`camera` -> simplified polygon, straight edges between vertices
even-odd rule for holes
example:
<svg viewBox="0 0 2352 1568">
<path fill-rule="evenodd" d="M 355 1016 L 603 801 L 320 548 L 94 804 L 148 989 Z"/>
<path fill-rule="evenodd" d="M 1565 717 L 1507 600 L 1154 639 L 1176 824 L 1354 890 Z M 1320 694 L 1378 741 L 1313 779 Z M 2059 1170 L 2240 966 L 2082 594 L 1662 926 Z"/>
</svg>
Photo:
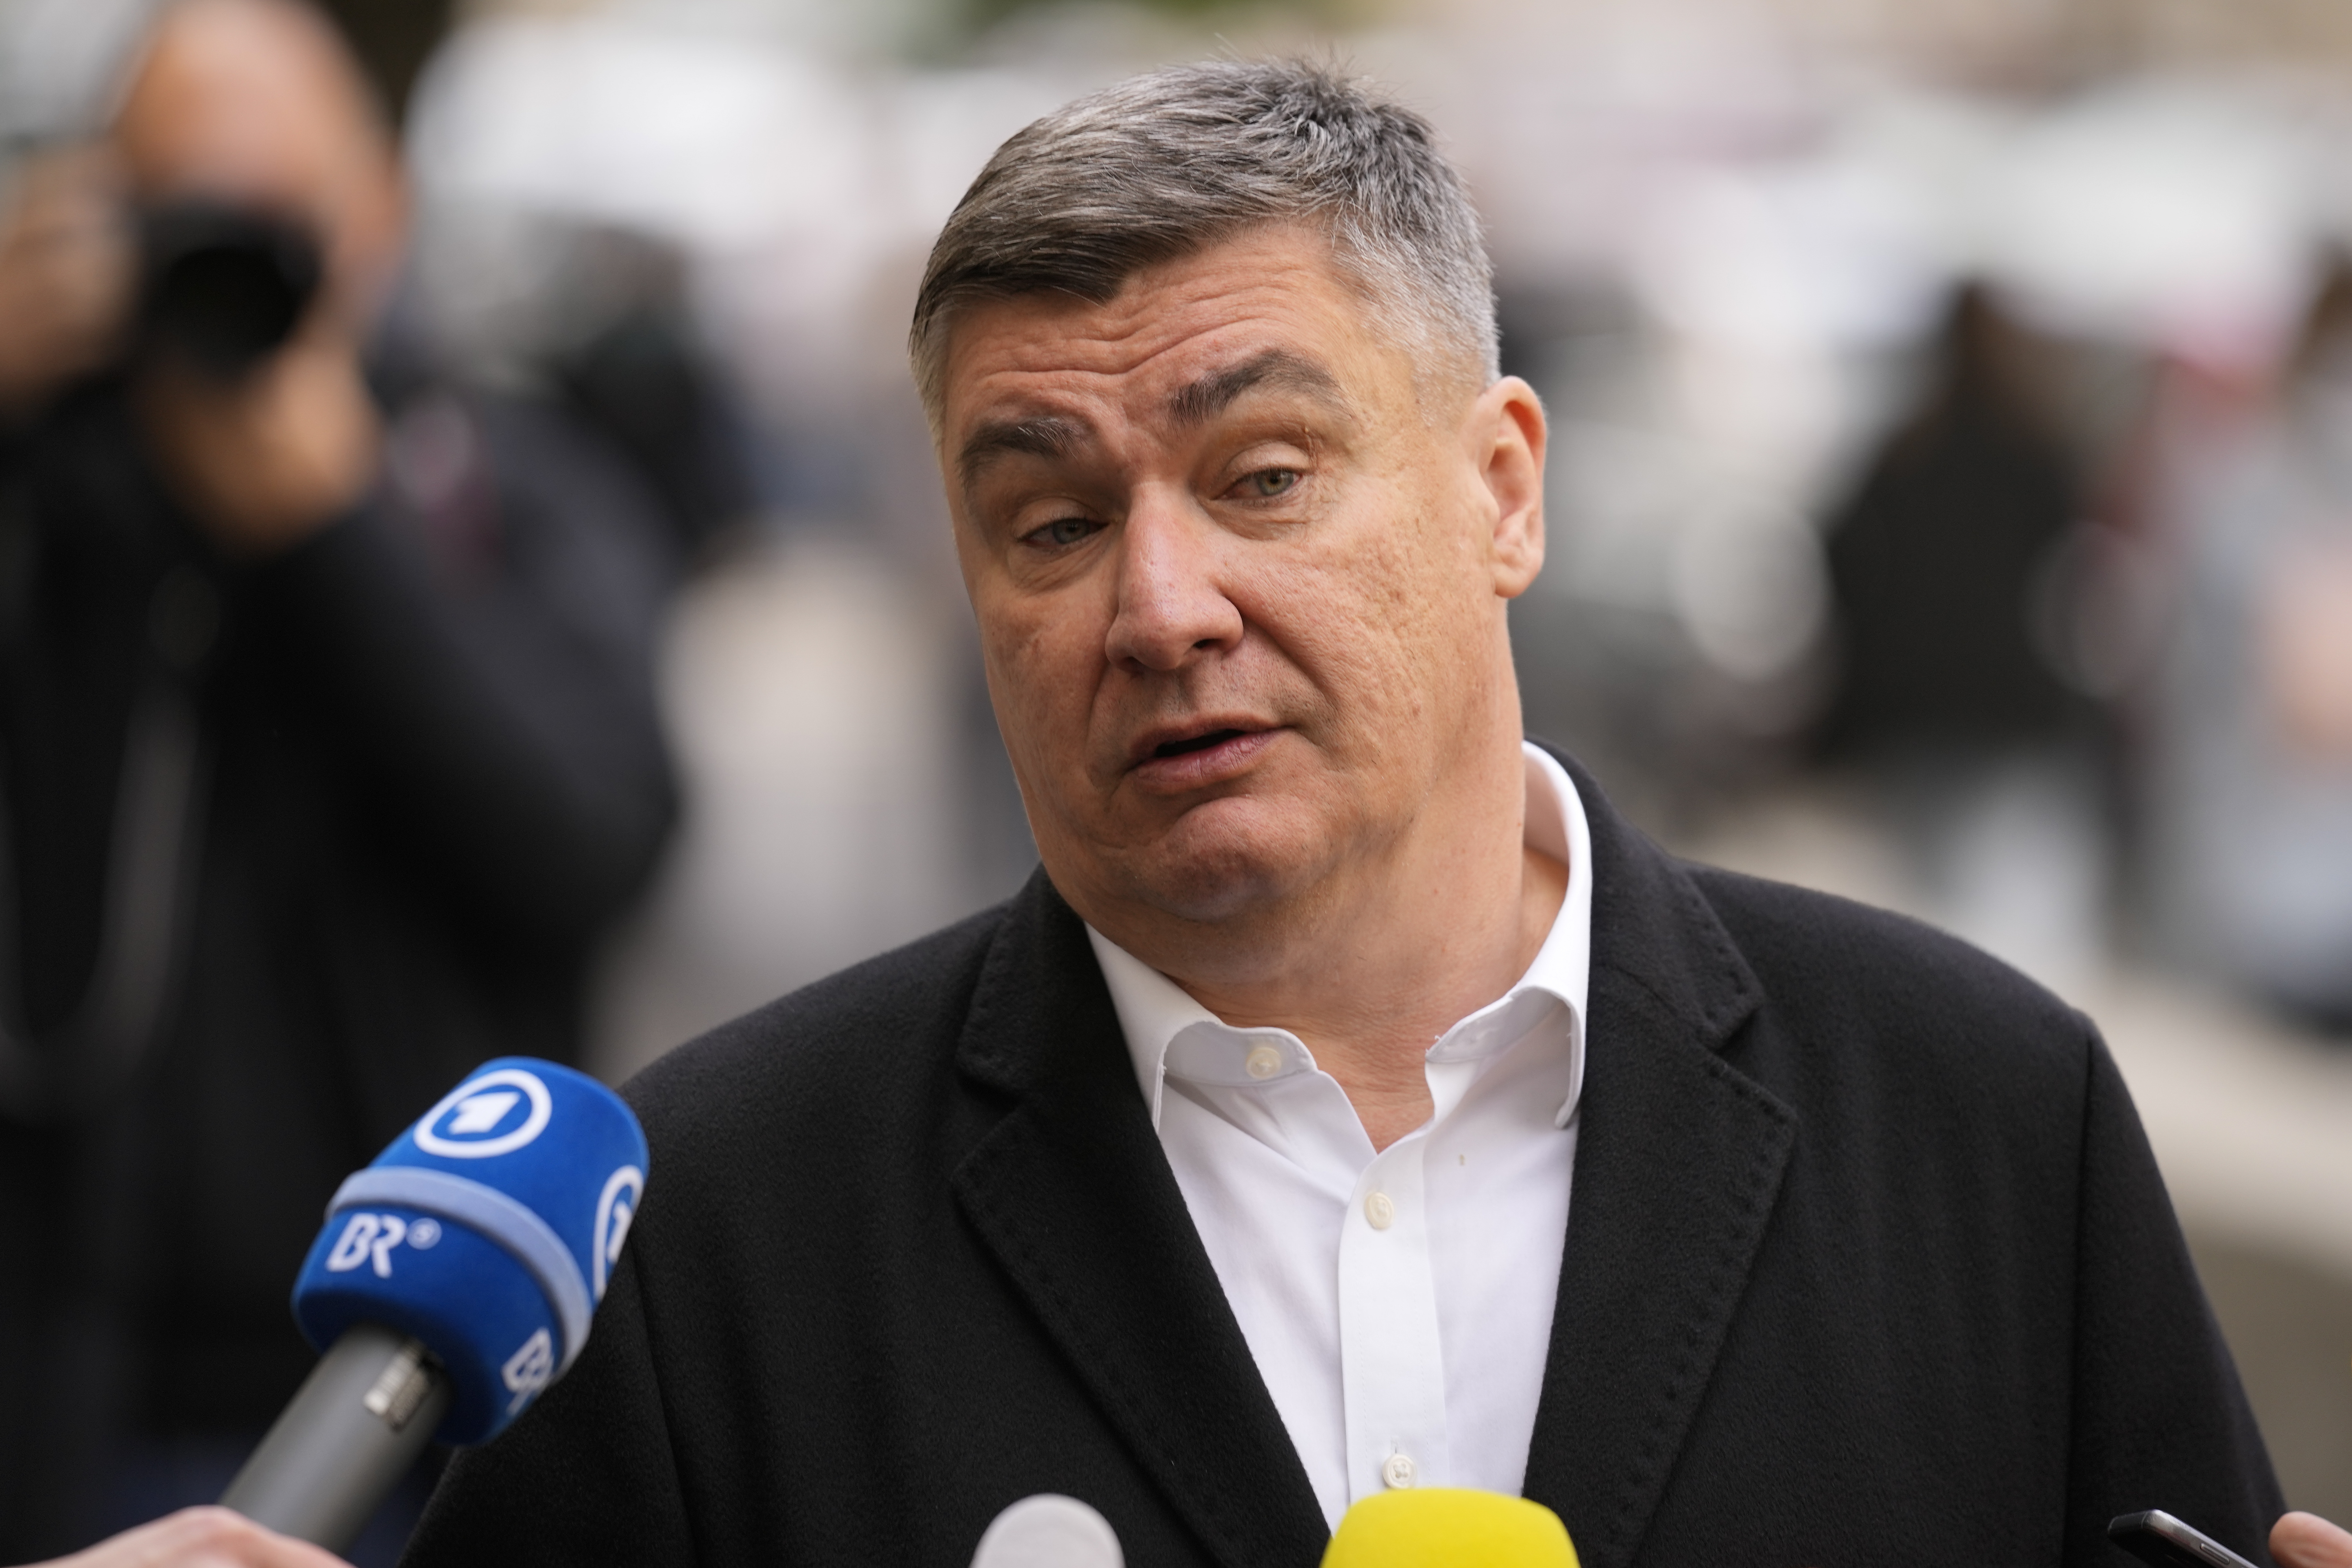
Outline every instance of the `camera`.
<svg viewBox="0 0 2352 1568">
<path fill-rule="evenodd" d="M 299 323 L 321 284 L 322 260 L 318 241 L 300 225 L 278 216 L 215 201 L 184 200 L 145 205 L 137 216 L 142 266 L 137 340 L 139 355 L 174 358 L 213 380 L 234 383 L 282 347 Z"/>
</svg>

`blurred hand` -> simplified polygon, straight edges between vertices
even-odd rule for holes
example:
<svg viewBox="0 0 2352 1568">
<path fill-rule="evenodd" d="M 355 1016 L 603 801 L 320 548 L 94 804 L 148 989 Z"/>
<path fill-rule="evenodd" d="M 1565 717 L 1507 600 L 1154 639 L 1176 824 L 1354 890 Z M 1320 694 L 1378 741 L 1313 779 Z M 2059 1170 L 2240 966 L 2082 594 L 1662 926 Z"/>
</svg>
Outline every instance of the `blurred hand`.
<svg viewBox="0 0 2352 1568">
<path fill-rule="evenodd" d="M 17 416 L 34 411 L 65 383 L 104 363 L 121 347 L 135 285 L 136 258 L 119 172 L 111 155 L 94 147 L 34 156 L 20 167 L 16 189 L 0 221 L 0 416 Z"/>
<path fill-rule="evenodd" d="M 2308 761 L 2340 763 L 2352 759 L 2352 546 L 2332 542 L 2290 546 L 2274 567 L 2260 613 L 2259 640 L 2262 675 L 2274 721 L 2291 750 Z"/>
<path fill-rule="evenodd" d="M 143 371 L 134 397 L 149 448 L 175 495 L 218 543 L 233 552 L 259 556 L 285 548 L 314 531 L 356 501 L 373 480 L 379 457 L 382 422 L 362 377 L 356 342 L 332 318 L 316 316 L 287 346 L 235 384 L 209 380 L 186 365 L 161 362 Z"/>
<path fill-rule="evenodd" d="M 2299 1511 L 2284 1514 L 2275 1524 L 2270 1537 L 2270 1551 L 2282 1568 L 2352 1568 L 2352 1533 L 2312 1514 Z"/>
<path fill-rule="evenodd" d="M 36 1568 L 348 1568 L 341 1561 L 317 1547 L 276 1534 L 230 1510 L 216 1507 L 195 1507 L 117 1536 L 86 1551 Z"/>
</svg>

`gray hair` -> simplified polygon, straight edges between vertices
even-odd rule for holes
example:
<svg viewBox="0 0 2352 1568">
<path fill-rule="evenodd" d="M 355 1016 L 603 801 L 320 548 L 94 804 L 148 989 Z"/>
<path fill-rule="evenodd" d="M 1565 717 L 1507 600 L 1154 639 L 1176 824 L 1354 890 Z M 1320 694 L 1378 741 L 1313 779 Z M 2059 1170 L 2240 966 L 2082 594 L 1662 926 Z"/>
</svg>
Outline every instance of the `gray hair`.
<svg viewBox="0 0 2352 1568">
<path fill-rule="evenodd" d="M 1432 126 L 1419 115 L 1326 65 L 1289 60 L 1212 62 L 1150 72 L 1080 99 L 1034 122 L 1003 142 L 970 187 L 937 238 L 917 299 L 908 345 L 918 387 L 935 427 L 941 416 L 948 335 L 956 314 L 973 302 L 1052 290 L 1103 304 L 1138 270 L 1196 253 L 1251 228 L 1279 223 L 1306 223 L 1326 233 L 1341 272 L 1389 310 L 1420 347 L 1493 381 L 1499 370 L 1491 264 L 1465 184 L 1437 149 Z"/>
</svg>

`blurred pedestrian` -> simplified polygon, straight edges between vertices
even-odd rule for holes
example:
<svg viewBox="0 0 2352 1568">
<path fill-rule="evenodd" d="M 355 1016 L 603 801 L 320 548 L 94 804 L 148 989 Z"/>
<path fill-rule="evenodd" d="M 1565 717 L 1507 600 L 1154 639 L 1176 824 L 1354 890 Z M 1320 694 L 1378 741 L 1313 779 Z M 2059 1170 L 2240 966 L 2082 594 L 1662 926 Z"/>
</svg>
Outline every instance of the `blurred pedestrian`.
<svg viewBox="0 0 2352 1568">
<path fill-rule="evenodd" d="M 2096 964 L 2102 944 L 2105 865 L 2091 707 L 2063 674 L 2051 633 L 2084 505 L 2080 461 L 2050 416 L 2029 337 L 1981 285 L 1957 293 L 1936 346 L 1927 391 L 1915 412 L 1894 429 L 1828 530 L 1827 551 L 1839 636 L 1840 672 L 1819 738 L 1827 755 L 1854 766 L 1876 788 L 1914 861 L 1929 910 L 1955 931 L 2062 986 Z"/>
<path fill-rule="evenodd" d="M 0 1561 L 39 1555 L 213 1493 L 309 1366 L 285 1295 L 332 1187 L 473 1063 L 494 1053 L 573 1054 L 591 944 L 646 879 L 674 815 L 673 783 L 655 713 L 649 652 L 672 547 L 653 496 L 622 458 L 555 412 L 453 392 L 369 353 L 402 263 L 405 197 L 391 138 L 336 35 L 294 0 L 188 0 L 160 15 L 103 144 L 42 156 L 23 168 L 0 224 L 0 724 L 5 819 L 0 986 Z"/>
<path fill-rule="evenodd" d="M 1986 289 L 1972 285 L 1957 295 L 1937 346 L 1930 388 L 1916 411 L 1894 431 L 1828 531 L 1828 549 L 1843 653 L 1841 679 L 1824 726 L 1823 743 L 1839 754 L 1875 760 L 1910 750 L 1986 753 L 2042 747 L 2065 737 L 2082 717 L 2079 702 L 2051 668 L 2032 634 L 2030 596 L 2037 576 L 2081 513 L 2075 460 L 2039 413 L 2021 365 L 2021 337 Z"/>
</svg>

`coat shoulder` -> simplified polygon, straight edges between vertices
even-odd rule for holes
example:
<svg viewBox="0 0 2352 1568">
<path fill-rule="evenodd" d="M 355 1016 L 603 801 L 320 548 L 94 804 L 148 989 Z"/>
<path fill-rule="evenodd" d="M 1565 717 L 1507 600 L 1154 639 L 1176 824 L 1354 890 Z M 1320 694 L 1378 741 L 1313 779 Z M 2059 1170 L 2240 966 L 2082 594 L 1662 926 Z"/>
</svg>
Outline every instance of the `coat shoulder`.
<svg viewBox="0 0 2352 1568">
<path fill-rule="evenodd" d="M 942 1078 L 958 1044 L 983 963 L 1011 906 L 1001 904 L 912 942 L 810 984 L 677 1047 L 641 1070 L 622 1089 L 656 1145 L 724 1146 L 732 1133 L 766 1133 L 803 1122 L 822 1126 L 842 1110 L 930 1098 L 907 1092 L 924 1080 Z"/>
<path fill-rule="evenodd" d="M 1853 1042 L 1898 1051 L 1918 1068 L 1944 1058 L 1975 1077 L 1990 1071 L 2024 1074 L 2054 1088 L 2053 1074 L 2079 1089 L 2095 1029 L 2086 1018 L 2036 981 L 1972 945 L 1922 921 L 1833 895 L 1711 868 L 1685 868 L 1761 985 L 1766 1005 L 1800 1034 L 1822 1046 Z"/>
</svg>

